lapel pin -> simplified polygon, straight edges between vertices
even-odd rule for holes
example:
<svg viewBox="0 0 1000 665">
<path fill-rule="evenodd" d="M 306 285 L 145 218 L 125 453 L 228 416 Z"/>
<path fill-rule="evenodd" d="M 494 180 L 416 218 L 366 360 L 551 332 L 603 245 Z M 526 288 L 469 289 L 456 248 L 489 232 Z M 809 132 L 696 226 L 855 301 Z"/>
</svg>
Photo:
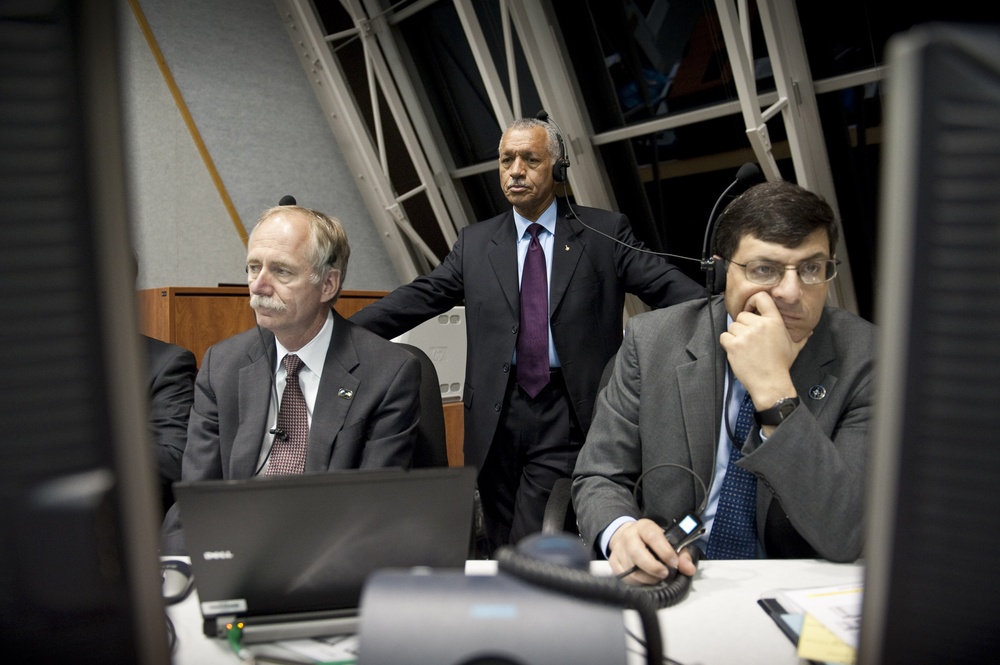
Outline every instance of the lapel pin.
<svg viewBox="0 0 1000 665">
<path fill-rule="evenodd" d="M 820 400 L 825 398 L 827 393 L 826 389 L 821 385 L 814 385 L 809 389 L 808 393 L 810 398 L 814 400 Z"/>
<path fill-rule="evenodd" d="M 564 246 L 565 251 L 569 251 L 570 249 L 569 245 L 568 244 Z"/>
<path fill-rule="evenodd" d="M 352 399 L 354 392 L 348 389 L 340 388 L 338 392 L 338 397 L 345 399 Z"/>
</svg>

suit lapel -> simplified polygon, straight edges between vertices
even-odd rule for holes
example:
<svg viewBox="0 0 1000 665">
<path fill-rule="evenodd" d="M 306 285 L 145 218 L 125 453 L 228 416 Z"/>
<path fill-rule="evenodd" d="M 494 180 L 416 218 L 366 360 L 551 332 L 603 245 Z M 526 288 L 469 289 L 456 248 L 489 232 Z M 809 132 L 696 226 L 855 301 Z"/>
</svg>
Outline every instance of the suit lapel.
<svg viewBox="0 0 1000 665">
<path fill-rule="evenodd" d="M 578 222 L 567 217 L 561 211 L 557 216 L 552 258 L 551 284 L 549 290 L 549 308 L 550 316 L 556 311 L 565 294 L 583 251 L 585 242 L 581 233 L 582 227 Z"/>
<path fill-rule="evenodd" d="M 239 370 L 239 426 L 234 439 L 230 462 L 230 477 L 239 478 L 248 478 L 254 475 L 262 447 L 264 434 L 269 427 L 267 420 L 269 406 L 273 391 L 273 370 L 275 349 L 271 333 L 264 331 L 265 346 L 258 340 L 248 352 L 250 363 Z"/>
<path fill-rule="evenodd" d="M 831 392 L 835 386 L 837 377 L 828 373 L 827 366 L 836 360 L 836 353 L 829 325 L 829 318 L 825 311 L 809 340 L 799 354 L 791 369 L 791 377 L 801 400 L 817 417 L 827 402 L 825 396 Z"/>
<path fill-rule="evenodd" d="M 310 472 L 329 470 L 333 444 L 346 421 L 348 412 L 361 383 L 351 372 L 360 364 L 350 331 L 351 324 L 334 311 L 334 327 L 331 342 L 328 350 L 318 391 L 309 436 L 309 441 L 305 471 Z"/>
<path fill-rule="evenodd" d="M 726 314 L 723 298 L 717 297 L 712 300 L 711 311 L 714 322 L 714 330 L 708 315 L 702 318 L 686 349 L 692 361 L 677 368 L 678 383 L 684 388 L 681 394 L 681 407 L 685 430 L 689 433 L 687 437 L 693 470 L 708 484 L 712 476 L 718 437 L 717 427 L 721 420 L 721 414 L 718 410 L 724 385 L 725 356 L 717 340 L 725 326 Z M 703 444 L 711 441 L 711 445 Z"/>
<path fill-rule="evenodd" d="M 515 230 L 512 210 L 500 217 L 499 224 L 492 237 L 492 244 L 487 250 L 488 257 L 498 282 L 512 312 L 519 315 L 519 295 L 518 272 Z"/>
</svg>

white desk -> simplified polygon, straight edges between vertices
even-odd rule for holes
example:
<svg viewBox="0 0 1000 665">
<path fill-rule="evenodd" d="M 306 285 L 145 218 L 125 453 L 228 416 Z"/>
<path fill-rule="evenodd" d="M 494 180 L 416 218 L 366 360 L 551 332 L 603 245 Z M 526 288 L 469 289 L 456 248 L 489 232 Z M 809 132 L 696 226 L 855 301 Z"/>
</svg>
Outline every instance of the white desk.
<svg viewBox="0 0 1000 665">
<path fill-rule="evenodd" d="M 862 582 L 863 570 L 862 565 L 843 565 L 811 560 L 755 560 L 750 561 L 702 561 L 688 597 L 678 605 L 659 611 L 665 650 L 668 656 L 685 665 L 721 665 L 738 662 L 744 665 L 765 664 L 799 663 L 793 644 L 756 603 L 764 592 L 784 588 L 801 588 Z"/>
<path fill-rule="evenodd" d="M 763 593 L 776 589 L 834 585 L 861 582 L 863 573 L 862 565 L 844 565 L 812 560 L 756 560 L 752 561 L 702 561 L 688 597 L 675 607 L 661 610 L 659 614 L 666 654 L 684 665 L 728 665 L 732 663 L 778 665 L 799 663 L 794 647 L 756 602 Z M 238 663 L 238 659 L 224 640 L 207 638 L 203 632 L 196 590 L 184 601 L 167 609 L 177 631 L 178 645 L 173 661 L 175 665 L 202 665 Z M 489 570 L 491 562 L 470 562 L 469 570 Z M 638 656 L 629 662 L 643 662 Z"/>
</svg>

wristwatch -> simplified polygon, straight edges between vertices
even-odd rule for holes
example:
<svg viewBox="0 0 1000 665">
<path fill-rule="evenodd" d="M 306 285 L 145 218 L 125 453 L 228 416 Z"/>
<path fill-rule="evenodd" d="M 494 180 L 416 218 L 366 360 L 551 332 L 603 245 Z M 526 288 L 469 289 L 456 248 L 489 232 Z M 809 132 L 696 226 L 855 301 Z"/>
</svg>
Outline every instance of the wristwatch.
<svg viewBox="0 0 1000 665">
<path fill-rule="evenodd" d="M 756 422 L 759 427 L 768 426 L 777 426 L 793 412 L 800 403 L 799 397 L 786 397 L 777 401 L 771 408 L 764 410 L 755 412 L 754 417 Z"/>
</svg>

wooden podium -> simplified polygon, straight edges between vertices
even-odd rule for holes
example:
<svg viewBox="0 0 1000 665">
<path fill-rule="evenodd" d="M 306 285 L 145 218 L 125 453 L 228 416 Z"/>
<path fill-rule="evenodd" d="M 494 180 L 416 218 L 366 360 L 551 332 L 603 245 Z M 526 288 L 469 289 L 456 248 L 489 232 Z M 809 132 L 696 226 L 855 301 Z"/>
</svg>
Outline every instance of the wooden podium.
<svg viewBox="0 0 1000 665">
<path fill-rule="evenodd" d="M 255 315 L 249 304 L 249 290 L 247 286 L 222 286 L 218 287 L 160 287 L 137 291 L 140 332 L 151 337 L 187 348 L 193 352 L 199 366 L 206 350 L 213 344 L 251 328 L 255 325 Z M 463 450 L 464 405 L 460 402 L 443 404 L 447 437 L 448 458 L 450 466 L 462 466 L 464 457 Z M 384 291 L 343 290 L 334 309 L 346 318 L 385 295 Z"/>
</svg>

